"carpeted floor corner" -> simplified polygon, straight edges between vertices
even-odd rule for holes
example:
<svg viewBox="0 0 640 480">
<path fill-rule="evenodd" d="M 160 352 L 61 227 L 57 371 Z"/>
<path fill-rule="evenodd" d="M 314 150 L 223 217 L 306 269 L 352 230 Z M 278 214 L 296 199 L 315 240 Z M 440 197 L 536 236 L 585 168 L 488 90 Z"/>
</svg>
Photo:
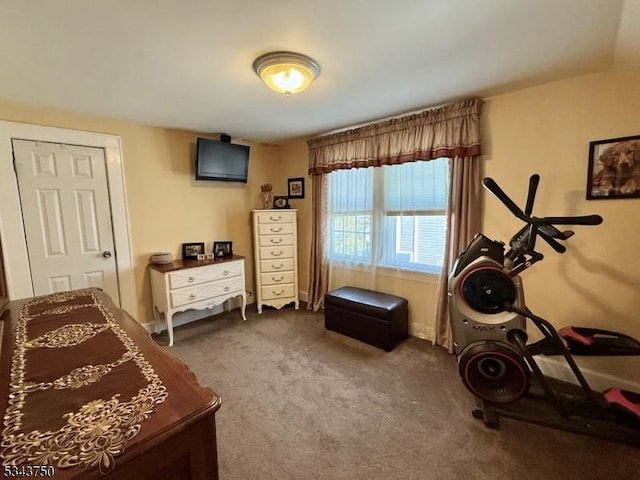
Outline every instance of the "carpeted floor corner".
<svg viewBox="0 0 640 480">
<path fill-rule="evenodd" d="M 246 323 L 236 310 L 176 328 L 174 346 L 166 349 L 186 363 L 202 383 L 222 396 L 222 406 L 216 415 L 220 480 L 320 480 L 529 479 L 550 480 L 640 478 L 640 451 L 633 447 L 503 418 L 500 430 L 490 430 L 470 414 L 476 403 L 459 379 L 455 358 L 429 342 L 411 337 L 389 353 L 325 329 L 322 314 L 300 309 L 266 310 L 259 316 L 250 305 Z M 162 346 L 167 344 L 166 334 L 154 337 Z"/>
</svg>

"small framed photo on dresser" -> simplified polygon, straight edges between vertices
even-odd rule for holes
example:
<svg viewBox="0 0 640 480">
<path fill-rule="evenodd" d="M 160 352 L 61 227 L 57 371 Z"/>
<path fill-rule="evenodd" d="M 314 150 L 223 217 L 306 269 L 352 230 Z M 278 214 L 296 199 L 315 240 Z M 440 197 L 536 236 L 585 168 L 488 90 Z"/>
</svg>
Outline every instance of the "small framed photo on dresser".
<svg viewBox="0 0 640 480">
<path fill-rule="evenodd" d="M 229 257 L 233 256 L 232 242 L 228 241 L 215 241 L 213 247 L 213 253 L 216 258 L 222 258 Z"/>
<path fill-rule="evenodd" d="M 182 243 L 182 259 L 198 260 L 198 255 L 204 255 L 205 249 L 204 242 L 198 242 L 194 243 Z"/>
</svg>

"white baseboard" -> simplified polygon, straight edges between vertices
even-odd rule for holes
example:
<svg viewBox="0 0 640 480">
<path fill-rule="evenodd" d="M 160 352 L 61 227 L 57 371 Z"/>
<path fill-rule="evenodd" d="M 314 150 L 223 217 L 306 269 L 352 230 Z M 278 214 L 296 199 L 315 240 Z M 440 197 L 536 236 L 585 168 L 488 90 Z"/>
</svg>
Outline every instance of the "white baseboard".
<svg viewBox="0 0 640 480">
<path fill-rule="evenodd" d="M 640 383 L 632 381 L 584 368 L 580 366 L 580 371 L 589 385 L 593 390 L 601 392 L 611 387 L 615 387 L 636 392 L 640 392 Z M 536 361 L 545 375 L 554 378 L 571 383 L 578 384 L 577 380 L 571 369 L 565 360 L 561 356 L 556 358 L 541 356 L 537 356 Z"/>
<path fill-rule="evenodd" d="M 306 302 L 308 301 L 308 293 L 305 291 L 299 291 L 298 293 L 300 302 L 301 301 Z"/>
<path fill-rule="evenodd" d="M 411 323 L 409 325 L 409 335 L 425 340 L 429 341 L 434 342 L 435 336 L 434 329 L 423 324 Z"/>
<path fill-rule="evenodd" d="M 157 333 L 156 328 L 156 322 L 149 322 L 147 323 L 141 324 L 143 328 L 145 328 L 150 334 L 154 334 Z"/>
</svg>

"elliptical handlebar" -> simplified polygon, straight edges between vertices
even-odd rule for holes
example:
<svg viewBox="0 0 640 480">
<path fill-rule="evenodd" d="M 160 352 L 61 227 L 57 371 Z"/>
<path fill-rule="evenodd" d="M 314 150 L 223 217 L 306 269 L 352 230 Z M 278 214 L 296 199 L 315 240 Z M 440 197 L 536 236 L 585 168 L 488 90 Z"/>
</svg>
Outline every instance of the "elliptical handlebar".
<svg viewBox="0 0 640 480">
<path fill-rule="evenodd" d="M 535 194 L 539 180 L 539 176 L 535 174 L 531 177 L 526 209 L 527 214 L 520 209 L 497 184 L 492 178 L 488 177 L 483 179 L 483 186 L 493 194 L 519 219 L 529 224 L 546 224 L 569 225 L 597 225 L 601 224 L 603 220 L 601 216 L 597 215 L 591 215 L 567 217 L 543 217 L 541 218 L 529 216 L 532 209 Z"/>
<path fill-rule="evenodd" d="M 524 214 L 529 217 L 532 213 L 535 197 L 539 183 L 540 177 L 538 174 L 533 174 L 530 178 L 529 184 L 529 188 L 527 198 Z"/>
<path fill-rule="evenodd" d="M 519 219 L 527 224 L 511 238 L 511 248 L 505 255 L 505 267 L 510 270 L 510 275 L 516 275 L 543 258 L 542 254 L 535 251 L 535 243 L 539 236 L 558 253 L 566 253 L 566 247 L 557 240 L 564 241 L 573 235 L 572 231 L 561 232 L 553 225 L 597 225 L 602 223 L 603 219 L 598 215 L 590 215 L 567 217 L 546 217 L 538 218 L 531 215 L 540 178 L 539 174 L 533 174 L 529 180 L 529 186 L 525 209 L 524 211 L 517 206 L 492 178 L 488 177 L 483 179 L 483 186 L 493 194 Z"/>
<path fill-rule="evenodd" d="M 548 236 L 542 232 L 538 230 L 538 235 L 557 252 L 560 253 L 565 253 L 566 251 L 566 247 L 558 242 L 554 239 L 553 238 Z"/>
<path fill-rule="evenodd" d="M 583 215 L 585 216 L 563 217 L 544 217 L 540 218 L 532 217 L 531 219 L 532 223 L 556 224 L 559 225 L 599 225 L 604 221 L 600 215 Z"/>
<path fill-rule="evenodd" d="M 516 217 L 528 223 L 529 218 L 507 195 L 492 178 L 487 177 L 482 180 L 483 186 L 497 197 Z"/>
</svg>

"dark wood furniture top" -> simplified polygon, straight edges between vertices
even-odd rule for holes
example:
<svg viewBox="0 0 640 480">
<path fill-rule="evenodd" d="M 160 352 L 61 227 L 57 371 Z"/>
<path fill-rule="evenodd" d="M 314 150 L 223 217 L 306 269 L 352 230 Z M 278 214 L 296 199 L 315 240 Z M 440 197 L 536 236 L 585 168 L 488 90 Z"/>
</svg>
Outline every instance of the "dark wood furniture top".
<svg viewBox="0 0 640 480">
<path fill-rule="evenodd" d="M 245 259 L 245 256 L 235 255 L 231 255 L 233 256 L 212 259 L 198 260 L 189 259 L 175 260 L 167 264 L 156 264 L 150 263 L 149 267 L 163 273 L 178 270 L 197 267 L 200 266 L 205 266 L 215 264 L 219 264 L 235 260 Z"/>
<path fill-rule="evenodd" d="M 8 301 L 8 295 L 4 263 L 2 244 L 0 240 L 0 313 L 1 313 L 5 305 Z"/>
<path fill-rule="evenodd" d="M 194 374 L 182 362 L 155 343 L 141 325 L 113 304 L 110 298 L 98 288 L 10 302 L 0 317 L 3 328 L 0 362 L 0 410 L 5 417 L 0 451 L 4 478 L 10 478 L 28 466 L 49 465 L 55 468 L 54 478 L 67 479 L 218 479 L 215 419 L 221 400 L 213 391 L 198 384 Z"/>
</svg>

